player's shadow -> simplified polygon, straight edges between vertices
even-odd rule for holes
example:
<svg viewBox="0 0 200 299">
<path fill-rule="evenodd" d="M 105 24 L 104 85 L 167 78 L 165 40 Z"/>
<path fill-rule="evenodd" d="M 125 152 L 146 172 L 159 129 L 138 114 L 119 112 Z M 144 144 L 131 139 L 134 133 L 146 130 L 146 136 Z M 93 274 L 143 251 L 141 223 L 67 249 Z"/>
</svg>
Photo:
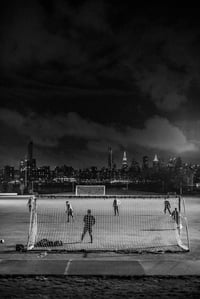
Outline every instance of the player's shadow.
<svg viewBox="0 0 200 299">
<path fill-rule="evenodd" d="M 71 242 L 64 242 L 63 244 L 69 245 L 72 244 L 80 244 L 82 242 L 80 241 L 75 241 Z"/>
<path fill-rule="evenodd" d="M 16 253 L 16 249 L 15 245 L 6 245 L 5 247 L 0 250 L 1 253 Z"/>
<path fill-rule="evenodd" d="M 5 248 L 9 250 L 15 250 L 16 246 L 17 245 L 6 245 Z"/>
<path fill-rule="evenodd" d="M 159 231 L 173 230 L 176 230 L 173 228 L 162 228 L 154 229 L 156 228 L 152 228 L 150 229 L 142 229 L 142 231 L 146 232 Z"/>
</svg>

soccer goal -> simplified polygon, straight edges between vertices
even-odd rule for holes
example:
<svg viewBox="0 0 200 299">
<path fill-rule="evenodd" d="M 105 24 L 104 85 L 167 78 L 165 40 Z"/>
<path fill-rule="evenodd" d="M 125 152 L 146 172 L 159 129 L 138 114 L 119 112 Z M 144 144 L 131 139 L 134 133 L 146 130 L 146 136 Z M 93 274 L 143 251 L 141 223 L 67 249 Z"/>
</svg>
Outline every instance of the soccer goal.
<svg viewBox="0 0 200 299">
<path fill-rule="evenodd" d="M 187 221 L 185 209 L 184 198 L 177 196 L 117 196 L 102 195 L 100 196 L 69 196 L 64 199 L 49 200 L 47 199 L 38 199 L 36 204 L 32 209 L 30 217 L 30 225 L 27 250 L 52 250 L 79 251 L 83 250 L 90 251 L 107 251 L 140 252 L 174 252 L 189 251 L 189 239 Z M 89 209 L 96 222 L 92 223 L 91 227 L 85 227 L 84 219 Z M 166 198 L 170 203 L 170 212 L 174 211 L 176 207 L 178 213 L 178 217 L 174 218 L 169 212 L 164 210 L 164 202 Z M 70 201 L 69 202 L 74 212 L 69 215 L 66 209 L 66 201 Z M 83 241 L 80 239 L 85 229 L 86 230 Z M 93 238 L 93 242 L 91 242 L 90 233 Z M 117 209 L 114 203 L 117 201 Z"/>
<path fill-rule="evenodd" d="M 104 197 L 105 193 L 105 186 L 103 185 L 77 185 L 76 188 L 75 195 L 78 196 L 98 196 L 103 195 Z"/>
</svg>

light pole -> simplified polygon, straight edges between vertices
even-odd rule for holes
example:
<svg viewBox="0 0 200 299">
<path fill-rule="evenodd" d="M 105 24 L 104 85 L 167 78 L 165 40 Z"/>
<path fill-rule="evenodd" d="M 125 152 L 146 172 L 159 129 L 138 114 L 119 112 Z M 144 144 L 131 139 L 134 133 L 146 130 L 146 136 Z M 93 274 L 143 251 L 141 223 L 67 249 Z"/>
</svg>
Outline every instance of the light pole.
<svg viewBox="0 0 200 299">
<path fill-rule="evenodd" d="M 27 183 L 28 179 L 27 174 L 27 158 L 25 158 L 25 189 L 27 187 Z"/>
<path fill-rule="evenodd" d="M 181 196 L 183 192 L 182 193 L 183 189 L 182 186 L 182 182 L 180 182 L 180 191 L 179 192 Z"/>
<path fill-rule="evenodd" d="M 33 195 L 34 193 L 34 181 L 32 179 L 31 184 L 31 188 Z"/>
</svg>

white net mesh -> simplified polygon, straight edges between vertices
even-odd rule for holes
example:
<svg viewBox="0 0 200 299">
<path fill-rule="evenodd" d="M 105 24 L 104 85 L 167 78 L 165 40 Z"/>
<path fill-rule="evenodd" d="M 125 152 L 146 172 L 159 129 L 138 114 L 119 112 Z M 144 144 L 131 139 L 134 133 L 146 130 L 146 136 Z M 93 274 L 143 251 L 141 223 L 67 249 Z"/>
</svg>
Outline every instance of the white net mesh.
<svg viewBox="0 0 200 299">
<path fill-rule="evenodd" d="M 102 196 L 93 198 L 91 197 L 72 197 L 64 199 L 48 200 L 38 200 L 37 205 L 37 223 L 32 226 L 34 235 L 36 231 L 33 226 L 37 225 L 37 232 L 34 241 L 34 249 L 51 249 L 72 251 L 85 250 L 100 250 L 111 251 L 115 250 L 156 252 L 159 251 L 177 251 L 188 250 L 188 239 L 185 214 L 183 207 L 183 202 L 177 197 L 169 198 L 171 212 L 176 208 L 180 210 L 181 220 L 181 227 L 170 215 L 168 211 L 164 212 L 164 197 L 122 197 Z M 85 224 L 83 220 L 86 213 L 89 208 L 92 214 L 95 218 L 95 224 L 87 229 L 86 233 L 82 242 L 81 239 Z M 66 200 L 69 201 L 73 209 L 73 214 L 66 213 Z M 116 197 L 121 203 L 118 208 L 119 216 L 114 208 L 113 202 Z M 93 243 L 90 243 L 91 240 L 89 232 L 93 237 Z"/>
</svg>

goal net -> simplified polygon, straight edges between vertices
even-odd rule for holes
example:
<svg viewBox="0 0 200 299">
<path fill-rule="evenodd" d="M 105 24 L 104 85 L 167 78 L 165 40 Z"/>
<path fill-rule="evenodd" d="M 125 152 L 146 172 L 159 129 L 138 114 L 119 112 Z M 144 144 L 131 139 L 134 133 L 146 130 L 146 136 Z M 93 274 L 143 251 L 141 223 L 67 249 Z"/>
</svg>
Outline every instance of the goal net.
<svg viewBox="0 0 200 299">
<path fill-rule="evenodd" d="M 168 197 L 160 196 L 106 196 L 69 196 L 65 198 L 55 199 L 37 199 L 37 207 L 32 209 L 30 219 L 30 227 L 27 250 L 35 249 L 77 251 L 85 250 L 88 251 L 113 251 L 136 252 L 166 252 L 189 251 L 189 241 L 186 215 L 185 211 L 184 198 L 177 196 L 172 196 Z M 169 209 L 164 209 L 166 198 L 170 204 Z M 176 209 L 177 213 L 176 216 L 169 214 Z M 70 204 L 71 209 L 67 210 L 66 201 Z M 88 217 L 88 210 L 91 210 L 90 217 Z M 92 215 L 95 221 L 91 220 Z M 113 202 L 117 200 L 117 205 Z M 91 244 L 91 235 L 93 238 Z"/>
<path fill-rule="evenodd" d="M 94 196 L 105 195 L 105 186 L 103 185 L 78 185 L 76 186 L 76 190 L 75 192 L 76 196 Z"/>
</svg>

